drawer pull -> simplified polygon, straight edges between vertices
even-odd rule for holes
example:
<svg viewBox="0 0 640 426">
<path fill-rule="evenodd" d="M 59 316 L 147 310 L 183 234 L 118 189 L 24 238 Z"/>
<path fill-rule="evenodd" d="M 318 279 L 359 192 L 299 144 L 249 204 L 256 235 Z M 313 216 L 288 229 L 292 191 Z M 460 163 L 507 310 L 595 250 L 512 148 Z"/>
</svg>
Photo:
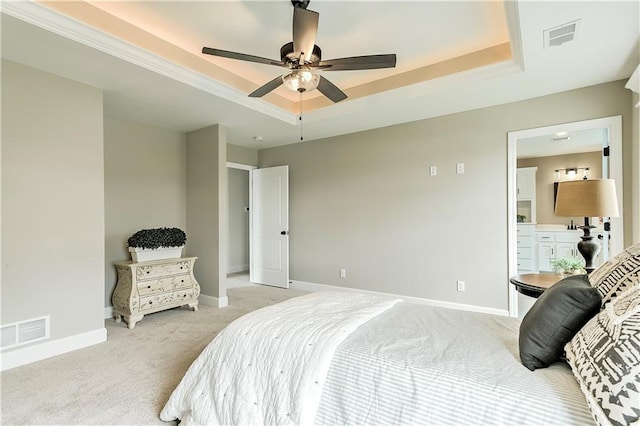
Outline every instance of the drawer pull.
<svg viewBox="0 0 640 426">
<path fill-rule="evenodd" d="M 150 301 L 149 300 L 149 304 L 152 304 L 154 302 Z"/>
<path fill-rule="evenodd" d="M 184 279 L 182 279 L 181 282 L 184 282 Z"/>
<path fill-rule="evenodd" d="M 146 287 L 149 289 L 152 287 L 150 285 Z"/>
</svg>

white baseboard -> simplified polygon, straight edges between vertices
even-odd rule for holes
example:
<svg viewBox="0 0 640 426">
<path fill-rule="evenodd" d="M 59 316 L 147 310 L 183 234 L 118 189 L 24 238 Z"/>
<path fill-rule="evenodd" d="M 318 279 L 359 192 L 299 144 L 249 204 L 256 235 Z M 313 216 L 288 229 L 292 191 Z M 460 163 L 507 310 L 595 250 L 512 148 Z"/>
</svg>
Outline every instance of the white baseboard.
<svg viewBox="0 0 640 426">
<path fill-rule="evenodd" d="M 251 282 L 247 281 L 228 279 L 226 281 L 226 287 L 227 289 L 232 288 L 237 288 L 255 286 L 260 284 L 255 284 Z"/>
<path fill-rule="evenodd" d="M 249 264 L 242 264 L 244 265 L 228 266 L 227 269 L 227 274 L 234 273 L 249 271 Z"/>
<path fill-rule="evenodd" d="M 401 298 L 407 302 L 417 304 L 421 304 L 459 310 L 476 312 L 504 316 L 509 316 L 508 310 L 456 303 L 416 297 L 406 296 L 380 292 L 329 285 L 292 280 L 290 288 L 295 289 L 314 292 L 328 290 L 334 291 L 338 290 L 347 291 L 361 292 Z"/>
<path fill-rule="evenodd" d="M 228 306 L 228 297 L 217 298 L 211 296 L 200 294 L 198 298 L 199 302 L 204 305 L 219 308 L 223 308 Z"/>
<path fill-rule="evenodd" d="M 8 370 L 17 367 L 76 350 L 107 341 L 107 332 L 106 328 L 100 328 L 91 331 L 63 338 L 45 342 L 40 344 L 26 347 L 0 354 L 0 362 L 2 371 Z"/>
</svg>

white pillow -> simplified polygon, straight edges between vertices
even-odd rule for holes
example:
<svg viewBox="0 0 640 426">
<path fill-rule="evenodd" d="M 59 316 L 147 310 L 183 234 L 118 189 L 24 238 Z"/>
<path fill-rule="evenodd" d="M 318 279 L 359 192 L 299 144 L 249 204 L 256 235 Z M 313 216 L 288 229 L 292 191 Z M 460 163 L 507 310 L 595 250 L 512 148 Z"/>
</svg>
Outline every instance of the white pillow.
<svg viewBox="0 0 640 426">
<path fill-rule="evenodd" d="M 602 311 L 588 322 L 565 347 L 566 357 L 586 399 L 593 416 L 599 425 L 621 425 L 640 424 L 640 283 L 637 276 L 632 281 L 630 287 L 607 305 Z"/>
<path fill-rule="evenodd" d="M 640 244 L 636 244 L 606 262 L 589 275 L 589 280 L 592 286 L 596 288 L 602 297 L 602 306 L 604 307 L 611 301 L 627 289 L 633 286 L 637 281 L 640 276 Z"/>
</svg>

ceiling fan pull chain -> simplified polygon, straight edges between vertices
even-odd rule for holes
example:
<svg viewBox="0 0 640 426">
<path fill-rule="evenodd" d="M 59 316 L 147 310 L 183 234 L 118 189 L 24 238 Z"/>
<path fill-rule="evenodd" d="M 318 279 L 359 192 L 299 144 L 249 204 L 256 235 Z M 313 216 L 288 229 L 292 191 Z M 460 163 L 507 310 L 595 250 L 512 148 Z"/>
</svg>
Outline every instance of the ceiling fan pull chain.
<svg viewBox="0 0 640 426">
<path fill-rule="evenodd" d="M 303 108 L 302 101 L 302 92 L 300 92 L 300 113 L 299 117 L 300 125 L 300 141 L 303 141 L 303 128 L 302 117 L 303 111 L 302 106 Z"/>
</svg>

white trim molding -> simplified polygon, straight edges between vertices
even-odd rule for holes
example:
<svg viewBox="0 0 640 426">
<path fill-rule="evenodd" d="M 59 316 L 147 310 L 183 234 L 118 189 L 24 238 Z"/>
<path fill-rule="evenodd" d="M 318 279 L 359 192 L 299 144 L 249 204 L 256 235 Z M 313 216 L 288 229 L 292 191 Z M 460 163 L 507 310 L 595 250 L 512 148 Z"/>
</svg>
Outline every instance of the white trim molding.
<svg viewBox="0 0 640 426">
<path fill-rule="evenodd" d="M 246 264 L 232 266 L 228 266 L 227 269 L 227 274 L 230 274 L 244 272 L 246 271 L 248 274 L 249 269 L 249 265 L 248 263 Z"/>
<path fill-rule="evenodd" d="M 279 108 L 267 102 L 254 102 L 245 93 L 216 81 L 211 78 L 168 60 L 147 50 L 126 42 L 77 20 L 67 16 L 34 1 L 4 1 L 2 5 L 2 12 L 28 23 L 131 63 L 153 72 L 243 106 L 294 126 L 297 122 L 297 115 Z"/>
<path fill-rule="evenodd" d="M 258 168 L 257 166 L 248 165 L 240 163 L 230 162 L 227 161 L 226 165 L 228 169 L 229 168 L 244 170 L 249 171 L 254 170 Z"/>
<path fill-rule="evenodd" d="M 291 289 L 301 290 L 313 292 L 330 290 L 333 291 L 345 291 L 367 293 L 400 298 L 409 303 L 433 306 L 451 309 L 505 316 L 509 316 L 509 311 L 505 309 L 492 308 L 474 305 L 470 305 L 452 302 L 416 297 L 380 292 L 329 285 L 293 280 L 290 286 Z"/>
<path fill-rule="evenodd" d="M 261 284 L 257 284 L 247 281 L 235 280 L 231 279 L 227 279 L 226 282 L 226 287 L 227 289 L 234 288 L 239 288 L 257 286 Z"/>
<path fill-rule="evenodd" d="M 0 356 L 1 372 L 7 370 L 24 365 L 87 347 L 107 341 L 107 332 L 106 328 L 100 328 L 91 331 L 55 340 L 2 353 Z"/>
<path fill-rule="evenodd" d="M 223 297 L 219 298 L 206 295 L 200 294 L 198 298 L 200 303 L 206 306 L 209 306 L 217 308 L 223 308 L 228 306 L 228 297 Z"/>
<path fill-rule="evenodd" d="M 612 116 L 586 120 L 516 131 L 507 132 L 507 216 L 508 236 L 507 240 L 508 264 L 508 275 L 505 280 L 508 286 L 509 314 L 513 317 L 518 317 L 518 297 L 514 286 L 508 282 L 508 278 L 517 274 L 516 219 L 516 197 L 517 151 L 517 139 L 553 134 L 562 131 L 575 131 L 589 129 L 607 128 L 609 137 L 608 145 L 611 149 L 610 158 L 610 178 L 615 180 L 619 210 L 624 212 L 624 202 L 622 146 L 622 116 Z M 624 250 L 624 224 L 623 215 L 610 219 L 612 226 L 616 233 L 611 240 L 611 257 Z"/>
<path fill-rule="evenodd" d="M 113 319 L 113 306 L 108 306 L 104 308 L 104 319 Z"/>
<path fill-rule="evenodd" d="M 640 64 L 635 70 L 624 87 L 636 93 L 640 94 Z M 635 108 L 640 108 L 640 102 L 636 103 Z"/>
</svg>

